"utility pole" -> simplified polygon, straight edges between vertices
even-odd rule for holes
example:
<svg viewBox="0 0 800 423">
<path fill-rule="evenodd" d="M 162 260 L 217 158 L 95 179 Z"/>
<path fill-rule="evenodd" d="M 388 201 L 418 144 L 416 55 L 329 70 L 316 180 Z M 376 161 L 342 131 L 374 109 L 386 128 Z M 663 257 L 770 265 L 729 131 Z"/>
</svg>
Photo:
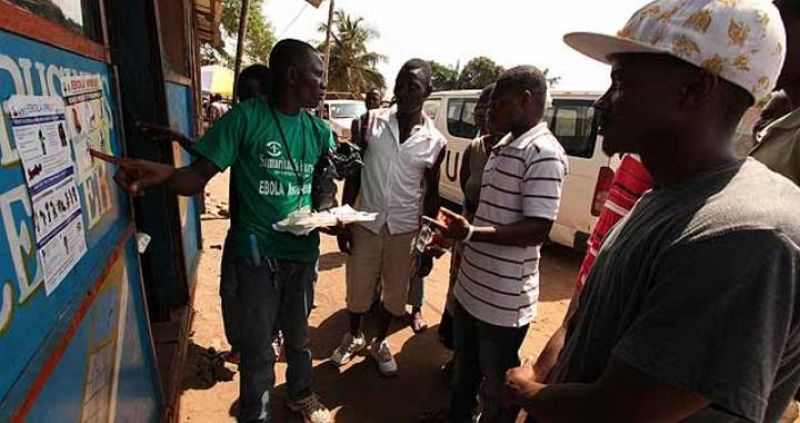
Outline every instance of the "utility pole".
<svg viewBox="0 0 800 423">
<path fill-rule="evenodd" d="M 237 101 L 235 93 L 235 87 L 241 68 L 241 64 L 243 55 L 243 51 L 247 28 L 247 23 L 249 12 L 250 0 L 242 0 L 242 6 L 240 12 L 240 19 L 235 60 L 234 79 L 234 93 L 233 104 Z"/>
<path fill-rule="evenodd" d="M 329 80 L 329 73 L 330 61 L 332 38 L 332 29 L 334 21 L 335 0 L 330 0 L 328 21 L 327 26 L 325 45 L 325 58 L 323 78 L 327 87 Z M 322 116 L 324 108 L 324 101 L 321 101 L 319 107 L 319 116 Z"/>
</svg>

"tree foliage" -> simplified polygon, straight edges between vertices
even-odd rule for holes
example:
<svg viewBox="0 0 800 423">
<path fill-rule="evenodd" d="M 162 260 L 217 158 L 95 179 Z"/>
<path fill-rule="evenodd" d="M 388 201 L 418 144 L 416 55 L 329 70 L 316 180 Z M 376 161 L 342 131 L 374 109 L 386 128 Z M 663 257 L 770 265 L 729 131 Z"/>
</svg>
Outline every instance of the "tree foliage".
<svg viewBox="0 0 800 423">
<path fill-rule="evenodd" d="M 458 66 L 454 67 L 449 65 L 445 65 L 432 60 L 428 61 L 431 66 L 433 91 L 439 91 L 469 89 L 481 89 L 493 82 L 495 82 L 504 71 L 503 67 L 498 65 L 490 59 L 485 57 L 478 57 L 469 61 L 465 67 L 459 71 Z M 550 88 L 554 87 L 560 82 L 561 77 L 549 77 L 550 70 L 546 67 L 543 71 Z"/>
<path fill-rule="evenodd" d="M 246 36 L 244 42 L 243 64 L 258 63 L 267 63 L 270 51 L 276 39 L 272 26 L 261 11 L 265 0 L 250 0 Z M 233 68 L 234 55 L 225 49 L 225 39 L 234 39 L 238 37 L 240 14 L 243 0 L 222 0 L 222 11 L 221 22 L 222 38 L 217 44 L 206 44 L 201 47 L 201 60 L 203 65 L 218 63 Z"/>
<path fill-rule="evenodd" d="M 459 73 L 457 68 L 442 64 L 432 60 L 429 61 L 433 75 L 431 76 L 433 89 L 435 91 L 442 91 L 458 89 L 458 81 Z"/>
<path fill-rule="evenodd" d="M 497 80 L 504 70 L 504 68 L 485 56 L 481 56 L 472 59 L 464 66 L 459 75 L 457 84 L 459 89 L 481 89 L 486 86 Z"/>
<path fill-rule="evenodd" d="M 332 41 L 328 85 L 328 91 L 349 92 L 358 95 L 365 93 L 374 88 L 385 89 L 386 85 L 384 77 L 376 68 L 378 64 L 387 61 L 387 56 L 369 50 L 367 44 L 372 40 L 378 37 L 379 33 L 366 25 L 361 17 L 354 17 L 340 10 L 335 12 L 335 26 L 332 32 Z M 327 24 L 321 23 L 318 30 L 323 34 L 327 32 Z M 325 43 L 321 42 L 318 47 L 321 52 L 325 53 Z"/>
</svg>

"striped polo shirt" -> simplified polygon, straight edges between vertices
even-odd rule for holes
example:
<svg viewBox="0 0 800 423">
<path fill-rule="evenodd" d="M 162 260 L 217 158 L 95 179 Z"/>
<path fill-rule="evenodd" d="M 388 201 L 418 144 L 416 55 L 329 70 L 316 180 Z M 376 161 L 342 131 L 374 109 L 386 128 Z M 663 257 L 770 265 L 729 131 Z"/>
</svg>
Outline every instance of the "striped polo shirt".
<svg viewBox="0 0 800 423">
<path fill-rule="evenodd" d="M 549 130 L 546 123 L 542 122 L 514 140 L 510 133 L 493 148 L 484 170 L 479 204 L 473 224 L 477 226 L 503 226 L 518 223 L 528 218 L 539 218 L 555 220 L 558 212 L 562 185 L 568 166 L 564 150 Z M 540 246 L 521 247 L 471 242 L 465 246 L 456 284 L 454 288 L 455 297 L 468 313 L 480 320 L 497 326 L 512 327 L 525 326 L 535 317 L 538 299 Z"/>
</svg>

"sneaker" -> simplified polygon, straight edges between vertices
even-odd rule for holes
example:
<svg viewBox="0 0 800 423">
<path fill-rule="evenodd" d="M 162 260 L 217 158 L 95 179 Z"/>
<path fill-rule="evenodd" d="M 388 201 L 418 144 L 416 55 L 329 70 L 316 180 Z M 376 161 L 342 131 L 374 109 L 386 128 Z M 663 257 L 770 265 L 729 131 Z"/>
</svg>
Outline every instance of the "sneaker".
<svg viewBox="0 0 800 423">
<path fill-rule="evenodd" d="M 320 403 L 319 398 L 316 394 L 313 394 L 301 400 L 294 401 L 290 400 L 287 401 L 287 407 L 292 411 L 301 415 L 305 423 L 329 423 L 332 421 L 329 410 L 324 405 Z"/>
<path fill-rule="evenodd" d="M 380 373 L 385 377 L 391 377 L 397 375 L 397 365 L 391 352 L 387 342 L 385 340 L 377 344 L 373 343 L 370 349 L 370 352 L 372 356 L 377 362 Z"/>
<path fill-rule="evenodd" d="M 366 343 L 363 334 L 358 337 L 354 337 L 348 332 L 343 338 L 342 342 L 333 353 L 329 360 L 334 366 L 339 367 L 349 362 L 352 358 L 366 347 Z"/>
</svg>

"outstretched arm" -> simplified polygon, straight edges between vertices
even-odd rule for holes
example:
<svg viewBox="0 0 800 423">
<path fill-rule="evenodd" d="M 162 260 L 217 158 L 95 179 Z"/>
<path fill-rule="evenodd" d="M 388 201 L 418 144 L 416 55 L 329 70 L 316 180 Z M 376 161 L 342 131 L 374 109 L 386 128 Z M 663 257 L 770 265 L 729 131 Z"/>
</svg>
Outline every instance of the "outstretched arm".
<svg viewBox="0 0 800 423">
<path fill-rule="evenodd" d="M 471 226 L 465 218 L 446 209 L 440 209 L 446 219 L 445 223 L 426 216 L 422 218 L 439 230 L 443 237 L 456 240 L 464 240 L 472 229 L 473 234 L 470 240 L 485 243 L 510 246 L 532 246 L 541 245 L 546 239 L 553 224 L 551 220 L 540 218 L 527 218 L 520 222 L 508 225 L 482 226 Z"/>
<path fill-rule="evenodd" d="M 220 171 L 210 160 L 200 157 L 192 165 L 182 168 L 176 168 L 170 165 L 152 161 L 126 158 L 119 158 L 117 162 L 119 169 L 114 179 L 122 188 L 134 195 L 141 195 L 145 189 L 156 186 L 165 185 L 173 192 L 179 195 L 190 196 L 200 193 L 211 178 Z"/>
</svg>

